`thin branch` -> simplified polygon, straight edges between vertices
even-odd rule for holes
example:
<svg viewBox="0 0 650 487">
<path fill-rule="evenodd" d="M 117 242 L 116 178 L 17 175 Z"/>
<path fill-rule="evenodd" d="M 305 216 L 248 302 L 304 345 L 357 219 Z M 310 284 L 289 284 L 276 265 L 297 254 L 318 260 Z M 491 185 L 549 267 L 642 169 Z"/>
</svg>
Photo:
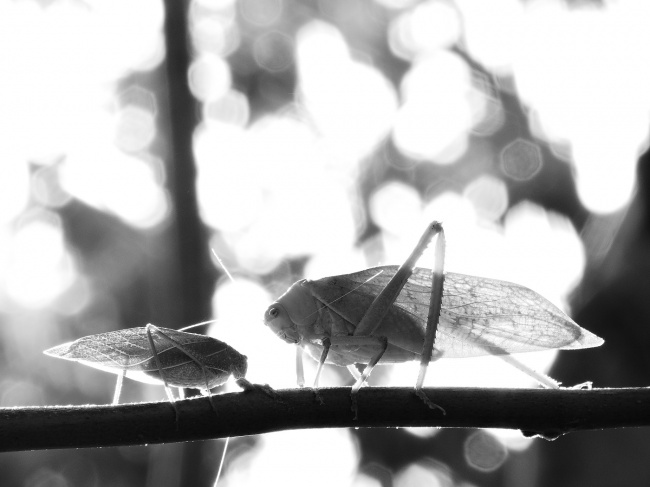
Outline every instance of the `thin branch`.
<svg viewBox="0 0 650 487">
<path fill-rule="evenodd" d="M 414 393 L 413 388 L 386 388 L 372 387 L 361 390 L 358 396 L 359 420 L 353 420 L 349 388 L 309 389 L 279 390 L 274 398 L 258 390 L 214 396 L 218 414 L 211 408 L 208 398 L 195 398 L 177 402 L 181 417 L 176 424 L 174 409 L 168 402 L 97 406 L 65 406 L 0 408 L 0 451 L 12 451 L 41 449 L 99 447 L 189 441 L 250 435 L 290 429 L 348 427 L 400 427 L 415 426 L 480 428 L 485 427 L 517 429 L 550 438 L 574 431 L 612 428 L 650 426 L 650 388 L 575 390 L 452 388 L 424 389 L 428 396 L 447 411 L 445 416 L 441 411 L 429 409 Z"/>
</svg>

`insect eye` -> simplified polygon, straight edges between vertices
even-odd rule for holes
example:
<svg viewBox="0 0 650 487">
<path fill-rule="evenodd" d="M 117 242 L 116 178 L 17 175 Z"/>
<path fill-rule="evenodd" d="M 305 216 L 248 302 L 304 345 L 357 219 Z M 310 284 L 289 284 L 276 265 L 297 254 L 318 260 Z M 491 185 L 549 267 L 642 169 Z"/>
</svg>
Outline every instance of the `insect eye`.
<svg viewBox="0 0 650 487">
<path fill-rule="evenodd" d="M 271 318 L 275 318 L 279 315 L 279 311 L 278 308 L 274 307 L 270 307 L 272 308 L 269 308 L 268 313 Z"/>
</svg>

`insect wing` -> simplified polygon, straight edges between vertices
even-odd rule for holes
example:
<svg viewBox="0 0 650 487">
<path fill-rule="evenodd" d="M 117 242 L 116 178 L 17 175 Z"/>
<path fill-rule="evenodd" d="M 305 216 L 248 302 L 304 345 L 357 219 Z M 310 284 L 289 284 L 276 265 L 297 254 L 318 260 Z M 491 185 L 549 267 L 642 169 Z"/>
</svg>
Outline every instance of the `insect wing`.
<svg viewBox="0 0 650 487">
<path fill-rule="evenodd" d="M 447 273 L 445 277 L 441 318 L 435 347 L 446 357 L 465 357 L 489 354 L 498 355 L 554 349 L 576 349 L 594 347 L 602 344 L 603 340 L 580 326 L 554 305 L 537 293 L 523 286 L 504 281 L 452 273 Z M 418 272 L 418 276 L 426 273 Z"/>
<path fill-rule="evenodd" d="M 151 348 L 148 341 L 145 328 L 131 328 L 83 337 L 75 341 L 67 343 L 48 349 L 44 353 L 48 355 L 74 361 L 82 362 L 95 367 L 118 372 L 124 369 L 142 370 L 144 364 L 152 358 Z M 161 343 L 160 352 L 169 347 L 163 347 Z"/>
<path fill-rule="evenodd" d="M 172 386 L 206 389 L 206 378 L 209 389 L 225 382 L 231 373 L 243 376 L 246 371 L 246 358 L 227 344 L 208 336 L 157 327 L 151 330 L 151 335 L 168 384 Z M 44 351 L 48 355 L 79 362 L 89 366 L 116 373 L 126 370 L 127 376 L 135 380 L 152 383 L 161 383 L 160 372 L 152 351 L 146 328 L 139 327 L 92 335 Z"/>
<path fill-rule="evenodd" d="M 478 356 L 490 354 L 495 355 L 556 349 L 575 349 L 599 346 L 603 340 L 579 326 L 550 302 L 530 289 L 510 282 L 446 272 L 443 291 L 442 310 L 434 347 L 443 357 L 454 358 Z M 432 274 L 430 269 L 416 268 L 397 298 L 391 310 L 375 334 L 389 337 L 389 342 L 416 353 L 421 353 L 430 299 Z M 381 266 L 354 273 L 315 281 L 329 284 L 346 282 L 351 296 L 366 296 L 363 306 L 367 307 L 371 301 L 388 283 L 397 270 L 398 266 Z M 351 322 L 357 324 L 364 311 L 352 306 L 340 306 Z M 321 297 L 344 302 L 348 296 L 340 292 L 338 296 L 321 291 Z M 334 307 L 337 303 L 333 302 L 328 307 Z"/>
</svg>

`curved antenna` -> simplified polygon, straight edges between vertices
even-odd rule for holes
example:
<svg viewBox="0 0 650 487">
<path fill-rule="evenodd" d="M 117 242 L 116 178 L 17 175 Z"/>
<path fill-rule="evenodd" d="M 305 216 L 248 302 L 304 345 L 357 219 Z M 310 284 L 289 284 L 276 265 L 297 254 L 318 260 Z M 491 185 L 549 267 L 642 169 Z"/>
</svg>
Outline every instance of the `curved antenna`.
<svg viewBox="0 0 650 487">
<path fill-rule="evenodd" d="M 186 331 L 186 330 L 205 325 L 213 323 L 217 323 L 218 319 L 211 319 L 213 320 L 209 320 L 194 324 L 178 329 L 178 331 Z"/>
</svg>

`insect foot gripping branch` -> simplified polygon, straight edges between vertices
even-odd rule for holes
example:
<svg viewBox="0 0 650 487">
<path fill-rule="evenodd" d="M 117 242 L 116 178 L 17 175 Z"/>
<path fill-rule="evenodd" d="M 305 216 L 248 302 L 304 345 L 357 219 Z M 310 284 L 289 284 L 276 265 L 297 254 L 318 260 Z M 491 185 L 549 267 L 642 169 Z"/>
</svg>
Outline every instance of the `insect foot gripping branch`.
<svg viewBox="0 0 650 487">
<path fill-rule="evenodd" d="M 445 243 L 442 225 L 434 221 L 427 228 L 412 253 L 402 266 L 383 266 L 366 269 L 356 273 L 296 282 L 266 310 L 264 322 L 285 342 L 296 344 L 299 350 L 298 382 L 302 383 L 301 360 L 304 351 L 319 363 L 319 371 L 324 362 L 348 367 L 357 379 L 352 391 L 353 410 L 356 414 L 355 395 L 369 375 L 374 365 L 420 360 L 420 370 L 415 387 L 417 395 L 431 408 L 445 410 L 425 396 L 422 387 L 429 362 L 441 358 L 460 358 L 487 355 L 498 355 L 548 388 L 560 387 L 556 381 L 523 365 L 509 354 L 555 349 L 578 349 L 600 346 L 603 340 L 580 326 L 546 299 L 528 288 L 508 282 L 448 272 L 443 273 Z M 415 268 L 415 264 L 432 239 L 437 235 L 433 269 Z M 368 364 L 360 376 L 354 367 L 355 363 Z"/>
<path fill-rule="evenodd" d="M 147 383 L 163 384 L 178 421 L 179 412 L 170 387 L 177 387 L 182 395 L 182 388 L 194 388 L 209 396 L 212 408 L 217 412 L 210 389 L 225 383 L 232 374 L 239 386 L 246 390 L 259 389 L 270 395 L 274 394 L 270 387 L 251 384 L 245 377 L 247 369 L 247 358 L 229 345 L 212 337 L 164 328 L 149 324 L 145 327 L 131 328 L 88 336 L 49 349 L 43 352 L 51 356 L 74 361 L 106 371 L 119 374 L 113 402 L 115 405 L 119 400 L 123 376 Z"/>
</svg>

